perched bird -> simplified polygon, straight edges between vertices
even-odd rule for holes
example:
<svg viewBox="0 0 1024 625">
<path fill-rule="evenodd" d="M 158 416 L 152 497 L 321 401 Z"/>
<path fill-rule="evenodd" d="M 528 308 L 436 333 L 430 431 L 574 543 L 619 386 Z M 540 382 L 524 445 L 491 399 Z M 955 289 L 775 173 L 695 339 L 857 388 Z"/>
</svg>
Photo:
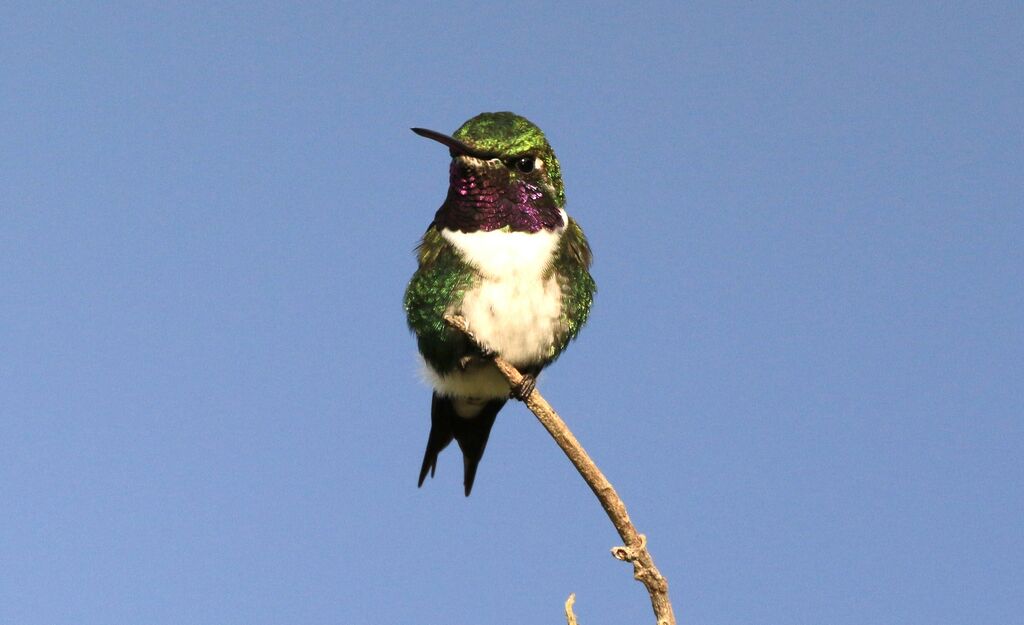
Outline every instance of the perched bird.
<svg viewBox="0 0 1024 625">
<path fill-rule="evenodd" d="M 558 357 L 583 326 L 589 313 L 596 287 L 590 274 L 591 252 L 582 230 L 567 214 L 559 162 L 541 130 L 527 119 L 509 112 L 483 113 L 465 122 L 452 136 L 416 127 L 411 130 L 450 148 L 450 183 L 446 199 L 436 213 L 417 250 L 419 266 L 406 289 L 404 304 L 409 326 L 416 335 L 428 379 L 432 386 L 431 427 L 418 482 L 421 487 L 428 472 L 433 476 L 439 454 L 454 438 L 464 455 L 464 493 L 468 497 L 496 415 L 510 396 L 524 397 L 532 392 L 538 373 Z M 518 368 L 526 378 L 521 386 L 513 390 L 492 361 L 497 354 Z M 449 313 L 463 316 L 480 347 L 443 321 Z"/>
</svg>

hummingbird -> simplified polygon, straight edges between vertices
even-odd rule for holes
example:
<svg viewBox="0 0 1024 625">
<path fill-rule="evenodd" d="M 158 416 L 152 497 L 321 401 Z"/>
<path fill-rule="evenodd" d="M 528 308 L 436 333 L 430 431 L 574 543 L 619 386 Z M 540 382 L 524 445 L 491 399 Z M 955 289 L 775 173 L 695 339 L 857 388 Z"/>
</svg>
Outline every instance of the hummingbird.
<svg viewBox="0 0 1024 625">
<path fill-rule="evenodd" d="M 434 477 L 439 453 L 455 439 L 463 454 L 465 496 L 469 495 L 496 416 L 510 397 L 526 398 L 535 387 L 537 375 L 566 349 L 588 319 L 596 287 L 590 274 L 591 250 L 581 228 L 565 211 L 565 196 L 559 162 L 541 129 L 525 118 L 508 111 L 473 116 L 451 135 L 420 128 L 411 131 L 447 146 L 451 157 L 448 193 L 416 250 L 418 266 L 405 292 L 404 308 L 425 366 L 425 375 L 432 387 L 431 426 L 418 482 L 421 487 L 428 473 Z M 492 361 L 496 354 L 523 372 L 524 382 L 513 389 Z M 445 323 L 445 314 L 461 315 L 467 322 L 473 339 Z"/>
</svg>

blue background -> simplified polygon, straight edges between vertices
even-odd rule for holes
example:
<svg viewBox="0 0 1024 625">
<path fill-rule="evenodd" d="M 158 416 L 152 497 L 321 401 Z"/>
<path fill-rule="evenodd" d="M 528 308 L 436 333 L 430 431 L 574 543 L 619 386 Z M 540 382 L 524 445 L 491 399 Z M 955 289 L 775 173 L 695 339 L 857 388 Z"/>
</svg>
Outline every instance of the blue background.
<svg viewBox="0 0 1024 625">
<path fill-rule="evenodd" d="M 429 426 L 429 400 L 400 304 L 414 245 L 446 193 L 447 151 L 408 132 L 410 125 L 449 131 L 482 110 L 516 110 L 545 129 L 563 164 L 570 212 L 583 224 L 595 251 L 599 295 L 588 328 L 539 385 L 620 491 L 670 585 L 680 623 L 1019 623 L 1024 605 L 1024 339 L 1024 209 L 1024 12 L 1018 3 L 738 4 L 547 5 L 520 2 L 381 5 L 5 3 L 0 18 L 0 618 L 3 624 L 558 623 L 564 598 L 574 590 L 582 624 L 651 622 L 646 594 L 607 550 L 620 541 L 582 481 L 523 406 L 509 404 L 496 426 L 471 499 L 463 498 L 458 452 L 443 454 L 436 479 L 414 487 Z"/>
</svg>

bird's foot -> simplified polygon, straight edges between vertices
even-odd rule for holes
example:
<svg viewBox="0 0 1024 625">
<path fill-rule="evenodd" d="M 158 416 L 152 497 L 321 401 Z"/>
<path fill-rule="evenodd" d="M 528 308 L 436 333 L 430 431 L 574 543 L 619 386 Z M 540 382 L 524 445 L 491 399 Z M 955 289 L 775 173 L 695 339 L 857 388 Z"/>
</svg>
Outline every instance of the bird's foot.
<svg viewBox="0 0 1024 625">
<path fill-rule="evenodd" d="M 463 356 L 458 360 L 458 367 L 460 371 L 465 371 L 471 367 L 482 365 L 491 362 L 497 357 L 497 353 L 486 349 L 480 349 L 478 353 L 474 353 Z"/>
<path fill-rule="evenodd" d="M 525 402 L 528 397 L 532 394 L 536 387 L 537 376 L 534 374 L 523 374 L 520 383 L 511 387 L 510 397 Z"/>
<path fill-rule="evenodd" d="M 489 349 L 480 345 L 478 347 L 480 354 L 481 358 L 488 361 L 493 360 L 498 356 L 497 352 Z"/>
</svg>

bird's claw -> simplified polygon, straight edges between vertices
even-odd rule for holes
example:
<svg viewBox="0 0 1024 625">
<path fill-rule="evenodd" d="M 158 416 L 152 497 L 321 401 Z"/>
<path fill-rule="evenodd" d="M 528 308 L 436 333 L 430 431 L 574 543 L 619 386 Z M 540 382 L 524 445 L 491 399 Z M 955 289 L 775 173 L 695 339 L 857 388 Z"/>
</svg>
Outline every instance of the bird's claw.
<svg viewBox="0 0 1024 625">
<path fill-rule="evenodd" d="M 472 366 L 484 364 L 494 360 L 497 356 L 497 352 L 482 348 L 478 352 L 462 356 L 458 361 L 458 367 L 460 371 L 465 371 Z"/>
<path fill-rule="evenodd" d="M 488 360 L 493 360 L 499 355 L 495 351 L 482 347 L 480 347 L 480 355 L 483 359 Z"/>
<path fill-rule="evenodd" d="M 536 387 L 536 375 L 528 374 L 524 374 L 519 384 L 511 386 L 510 397 L 524 401 L 532 394 Z"/>
</svg>

